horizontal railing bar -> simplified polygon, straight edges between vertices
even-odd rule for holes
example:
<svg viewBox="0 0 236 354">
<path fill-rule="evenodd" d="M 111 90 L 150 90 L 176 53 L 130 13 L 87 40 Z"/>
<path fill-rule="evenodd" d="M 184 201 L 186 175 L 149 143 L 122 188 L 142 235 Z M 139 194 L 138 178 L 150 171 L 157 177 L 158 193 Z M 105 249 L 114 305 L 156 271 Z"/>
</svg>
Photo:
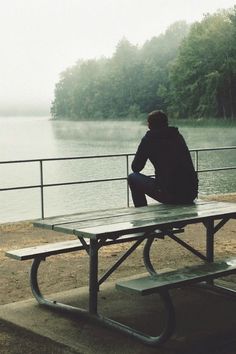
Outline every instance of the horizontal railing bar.
<svg viewBox="0 0 236 354">
<path fill-rule="evenodd" d="M 101 182 L 118 181 L 125 180 L 128 178 L 124 177 L 120 177 L 118 178 L 105 179 L 95 180 L 77 181 L 71 182 L 67 182 L 48 184 L 44 184 L 43 187 L 54 187 L 59 186 L 74 185 L 78 184 L 97 183 Z M 39 188 L 42 186 L 40 185 L 33 185 L 31 186 L 24 186 L 4 188 L 0 189 L 0 193 L 2 191 L 17 190 L 24 189 Z"/>
<path fill-rule="evenodd" d="M 234 170 L 236 169 L 236 166 L 232 166 L 234 167 L 229 167 L 215 168 L 209 169 L 197 170 L 198 173 L 209 172 L 221 171 Z"/>
<path fill-rule="evenodd" d="M 18 190 L 29 189 L 39 188 L 42 186 L 38 185 L 34 185 L 30 186 L 25 186 L 13 187 L 1 188 L 0 191 L 1 192 L 14 190 Z"/>
<path fill-rule="evenodd" d="M 40 170 L 41 182 L 40 184 L 21 186 L 17 186 L 4 188 L 0 188 L 0 192 L 17 190 L 36 189 L 41 189 L 41 196 L 42 218 L 44 218 L 44 189 L 50 187 L 56 187 L 76 185 L 83 184 L 96 183 L 116 181 L 126 181 L 129 173 L 129 157 L 136 155 L 133 153 L 123 153 L 119 154 L 99 155 L 80 156 L 45 158 L 17 160 L 0 161 L 0 165 L 7 164 L 32 163 L 40 163 Z M 94 159 L 109 158 L 122 158 L 121 157 L 126 158 L 126 176 L 124 177 L 90 180 L 74 181 L 55 183 L 44 184 L 43 175 L 43 163 L 50 162 L 61 161 Z M 190 149 L 191 154 L 195 152 L 195 168 L 197 173 L 215 172 L 220 171 L 225 171 L 236 170 L 236 166 L 232 166 L 216 168 L 200 169 L 198 164 L 199 152 L 210 152 L 228 150 L 232 150 L 236 149 L 236 146 L 230 146 L 226 147 L 206 148 Z M 127 186 L 127 193 L 129 199 L 129 190 Z M 150 177 L 154 177 L 154 175 L 149 175 Z"/>
<path fill-rule="evenodd" d="M 0 164 L 19 163 L 38 162 L 42 161 L 43 162 L 55 161 L 72 160 L 88 159 L 99 158 L 105 158 L 120 157 L 133 156 L 136 154 L 132 153 L 129 153 L 125 154 L 119 154 L 101 155 L 97 155 L 79 156 L 70 157 L 52 158 L 37 159 L 21 160 L 14 160 L 4 161 L 0 161 Z"/>
<path fill-rule="evenodd" d="M 22 160 L 18 160 L 0 161 L 0 164 L 19 163 L 26 163 L 30 162 L 30 163 L 43 161 L 42 162 L 56 161 L 71 160 L 89 159 L 98 158 L 124 157 L 127 156 L 133 156 L 136 154 L 132 153 L 122 153 L 120 154 L 99 155 L 78 156 L 71 157 L 47 158 L 32 159 Z M 228 147 L 224 147 L 208 148 L 203 148 L 189 149 L 190 152 L 194 152 L 198 151 L 199 152 L 212 151 L 227 150 L 231 150 L 236 149 L 236 146 L 232 146 Z"/>
<path fill-rule="evenodd" d="M 208 148 L 203 148 L 189 149 L 190 153 L 191 152 L 199 151 L 197 152 L 205 151 L 203 152 L 207 151 L 211 151 L 226 150 L 231 150 L 236 149 L 236 146 L 230 146 L 228 147 L 224 147 Z"/>
<path fill-rule="evenodd" d="M 0 161 L 0 164 L 19 163 L 43 162 L 52 161 L 75 160 L 86 159 L 101 158 L 122 157 L 133 156 L 135 153 L 126 153 L 122 154 L 98 155 L 66 157 L 56 158 L 36 159 L 24 160 L 4 161 Z M 96 183 L 114 181 L 119 181 L 126 180 L 128 177 L 120 177 L 118 178 L 101 179 L 95 180 L 76 181 L 70 182 L 52 183 L 44 184 L 43 183 L 43 188 L 52 187 L 81 184 Z M 6 191 L 17 190 L 30 189 L 41 188 L 42 185 L 32 185 L 28 186 L 23 186 L 13 187 L 1 188 L 0 191 Z M 235 170 L 236 166 L 231 166 L 233 167 L 227 167 L 195 170 L 199 173 L 212 172 L 222 171 Z M 236 145 L 231 147 L 222 147 L 210 148 L 190 149 L 191 152 L 200 151 L 208 151 L 229 150 L 236 149 Z M 154 177 L 154 175 L 149 175 L 150 177 Z"/>
<path fill-rule="evenodd" d="M 114 181 L 118 181 L 127 180 L 127 178 L 125 177 L 121 177 L 117 178 L 113 178 L 96 180 L 94 180 L 76 181 L 70 182 L 63 182 L 59 183 L 43 184 L 44 188 L 49 187 L 65 186 L 70 185 L 85 184 L 92 183 L 96 183 Z M 12 187 L 2 188 L 1 187 L 0 192 L 6 191 L 17 190 L 30 189 L 41 188 L 42 186 L 40 185 L 33 185 L 31 186 L 26 186 Z M 206 169 L 196 171 L 199 173 L 209 172 L 218 171 L 222 171 L 235 170 L 236 168 L 236 167 L 223 167 L 225 168 Z M 149 177 L 153 177 L 156 175 L 149 175 Z"/>
</svg>

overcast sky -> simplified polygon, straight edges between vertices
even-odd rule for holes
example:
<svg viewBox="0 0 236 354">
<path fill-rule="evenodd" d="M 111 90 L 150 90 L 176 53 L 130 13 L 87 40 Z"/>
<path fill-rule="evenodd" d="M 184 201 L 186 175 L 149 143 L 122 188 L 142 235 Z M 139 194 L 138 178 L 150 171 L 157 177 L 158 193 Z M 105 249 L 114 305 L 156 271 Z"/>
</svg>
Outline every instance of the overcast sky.
<svg viewBox="0 0 236 354">
<path fill-rule="evenodd" d="M 214 13 L 217 9 L 232 7 L 236 2 L 232 0 L 7 0 L 0 0 L 0 43 L 1 47 L 0 66 L 0 109 L 7 104 L 14 105 L 42 104 L 43 103 L 49 107 L 53 96 L 54 86 L 59 78 L 59 73 L 69 66 L 73 65 L 79 58 L 91 58 L 103 56 L 111 56 L 115 49 L 117 43 L 124 35 L 131 43 L 141 45 L 148 39 L 165 31 L 168 26 L 178 20 L 185 20 L 189 23 L 202 19 L 204 13 Z"/>
</svg>

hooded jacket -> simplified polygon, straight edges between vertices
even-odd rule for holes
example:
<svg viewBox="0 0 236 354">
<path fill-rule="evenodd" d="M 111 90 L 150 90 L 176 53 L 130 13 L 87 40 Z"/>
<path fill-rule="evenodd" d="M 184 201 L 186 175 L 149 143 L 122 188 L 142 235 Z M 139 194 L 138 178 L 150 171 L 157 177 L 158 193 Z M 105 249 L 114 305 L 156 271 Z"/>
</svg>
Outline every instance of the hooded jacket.
<svg viewBox="0 0 236 354">
<path fill-rule="evenodd" d="M 197 175 L 194 168 L 189 150 L 183 137 L 175 127 L 168 127 L 166 128 L 149 130 L 142 139 L 136 153 L 131 167 L 134 172 L 140 172 L 144 167 L 148 159 L 150 160 L 154 167 L 157 184 L 158 189 L 171 195 L 176 202 L 192 200 L 196 198 L 198 190 L 198 182 Z"/>
</svg>

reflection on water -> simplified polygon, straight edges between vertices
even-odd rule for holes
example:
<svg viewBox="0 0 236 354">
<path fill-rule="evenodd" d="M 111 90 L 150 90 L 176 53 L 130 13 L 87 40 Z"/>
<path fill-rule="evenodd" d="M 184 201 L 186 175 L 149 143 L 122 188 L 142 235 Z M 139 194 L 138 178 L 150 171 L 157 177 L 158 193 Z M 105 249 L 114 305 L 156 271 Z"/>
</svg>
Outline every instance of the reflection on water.
<svg viewBox="0 0 236 354">
<path fill-rule="evenodd" d="M 77 156 L 112 154 L 121 153 L 131 153 L 135 151 L 141 138 L 145 133 L 146 127 L 138 122 L 73 122 L 53 121 L 46 118 L 18 118 L 0 118 L 0 160 L 11 160 Z M 77 211 L 125 206 L 126 202 L 127 188 L 125 181 L 116 182 L 87 184 L 72 186 L 45 188 L 45 206 L 46 216 L 70 213 Z M 122 177 L 126 175 L 126 160 L 123 156 L 109 159 L 98 159 L 70 161 L 48 162 L 44 164 L 44 183 L 54 183 Z M 0 196 L 1 208 L 0 222 L 40 217 L 40 189 L 30 189 L 29 190 L 2 192 Z M 179 129 L 184 136 L 190 148 L 203 148 L 236 145 L 236 128 L 228 127 L 207 128 L 203 127 L 197 128 L 184 127 Z M 0 188 L 4 188 L 22 185 L 36 185 L 40 184 L 39 163 L 33 162 L 29 164 L 0 165 Z M 235 170 L 234 171 L 200 174 L 200 190 L 202 194 L 211 194 L 232 192 L 236 190 Z M 232 151 L 222 151 L 199 153 L 199 168 L 204 169 L 213 167 L 236 166 L 236 150 Z M 153 173 L 152 167 L 148 164 L 144 173 Z"/>
</svg>

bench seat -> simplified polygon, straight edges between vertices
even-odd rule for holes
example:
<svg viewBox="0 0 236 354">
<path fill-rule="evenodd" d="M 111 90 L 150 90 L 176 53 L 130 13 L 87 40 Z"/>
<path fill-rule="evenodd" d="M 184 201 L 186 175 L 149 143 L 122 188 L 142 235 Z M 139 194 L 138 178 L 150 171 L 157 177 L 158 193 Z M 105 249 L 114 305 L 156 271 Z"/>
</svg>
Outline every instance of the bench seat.
<svg viewBox="0 0 236 354">
<path fill-rule="evenodd" d="M 198 265 L 186 267 L 173 271 L 166 272 L 155 276 L 147 276 L 129 280 L 120 281 L 116 283 L 116 288 L 127 292 L 139 294 L 143 296 L 146 295 L 152 294 L 164 289 L 166 290 L 174 288 L 177 288 L 204 281 L 206 281 L 231 274 L 236 273 L 236 258 L 226 260 L 217 262 Z"/>
<path fill-rule="evenodd" d="M 79 240 L 72 240 L 70 241 L 52 243 L 48 243 L 41 245 L 25 248 L 15 250 L 11 250 L 6 252 L 5 255 L 11 258 L 22 261 L 36 258 L 37 257 L 48 257 L 48 256 L 71 252 L 80 250 L 85 249 Z"/>
<path fill-rule="evenodd" d="M 32 259 L 39 257 L 44 258 L 54 255 L 71 252 L 83 250 L 86 248 L 82 244 L 79 239 L 75 239 L 77 240 L 72 240 L 60 242 L 48 243 L 20 249 L 7 251 L 5 254 L 7 257 L 22 261 Z M 143 236 L 143 233 L 134 233 L 136 234 L 124 235 L 116 239 L 110 240 L 112 239 L 106 240 L 105 245 L 111 245 L 116 244 L 138 240 L 139 238 Z M 163 238 L 163 232 L 159 230 L 155 230 L 153 234 L 156 238 Z M 185 230 L 180 229 L 176 229 L 174 233 L 180 233 Z"/>
<path fill-rule="evenodd" d="M 30 247 L 8 251 L 4 254 L 8 257 L 13 259 L 22 261 L 36 258 L 37 257 L 45 258 L 54 255 L 71 252 L 83 250 L 85 249 L 79 239 L 74 240 L 60 242 L 48 243 L 42 245 L 38 245 Z M 133 240 L 137 240 L 142 234 L 134 234 L 132 235 L 125 235 L 117 240 L 110 240 L 106 242 L 106 245 L 116 244 L 122 242 L 128 242 Z"/>
</svg>

